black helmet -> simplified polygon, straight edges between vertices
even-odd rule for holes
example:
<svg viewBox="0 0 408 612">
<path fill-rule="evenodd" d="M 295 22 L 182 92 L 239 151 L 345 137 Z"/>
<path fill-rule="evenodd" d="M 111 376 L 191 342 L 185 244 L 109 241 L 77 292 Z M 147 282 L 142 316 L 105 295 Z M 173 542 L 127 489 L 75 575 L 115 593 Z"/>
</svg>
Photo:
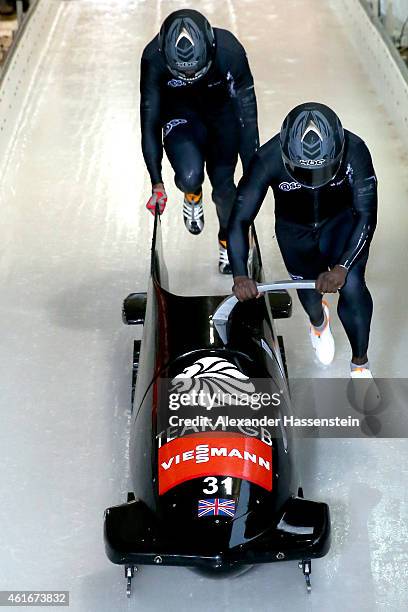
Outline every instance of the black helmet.
<svg viewBox="0 0 408 612">
<path fill-rule="evenodd" d="M 205 17 L 197 11 L 189 9 L 174 11 L 167 17 L 162 25 L 159 35 L 159 49 L 164 52 L 167 67 L 174 76 L 187 82 L 193 82 L 205 75 L 211 66 L 215 50 L 215 42 L 213 30 Z"/>
<path fill-rule="evenodd" d="M 342 125 L 336 113 L 325 105 L 311 102 L 302 104 L 292 109 L 283 122 L 280 133 L 280 139 L 283 162 L 287 171 L 293 179 L 305 187 L 316 188 L 324 185 L 333 179 L 340 167 L 344 148 L 344 133 Z"/>
</svg>

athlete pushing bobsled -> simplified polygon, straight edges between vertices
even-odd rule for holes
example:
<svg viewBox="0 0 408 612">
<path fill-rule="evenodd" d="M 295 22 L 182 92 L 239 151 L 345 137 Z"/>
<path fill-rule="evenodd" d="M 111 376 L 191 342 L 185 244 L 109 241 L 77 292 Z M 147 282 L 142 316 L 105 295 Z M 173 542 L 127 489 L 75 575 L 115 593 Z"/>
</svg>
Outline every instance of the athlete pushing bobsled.
<svg viewBox="0 0 408 612">
<path fill-rule="evenodd" d="M 164 22 L 159 33 L 144 49 L 141 62 L 141 124 L 143 156 L 152 182 L 152 194 L 146 206 L 154 214 L 156 203 L 164 210 L 167 200 L 161 169 L 163 146 L 174 170 L 176 186 L 184 193 L 183 217 L 186 228 L 193 234 L 199 234 L 205 225 L 202 201 L 202 187 L 205 165 L 212 187 L 212 197 L 215 204 L 219 221 L 219 272 L 231 274 L 226 245 L 226 231 L 236 192 L 234 173 L 239 154 L 245 171 L 258 145 L 257 107 L 253 80 L 244 49 L 232 33 L 226 30 L 212 27 L 204 16 L 195 10 L 185 9 L 171 13 Z"/>
<path fill-rule="evenodd" d="M 228 234 L 228 250 L 234 278 L 234 293 L 239 300 L 253 299 L 258 293 L 256 283 L 247 276 L 248 242 L 248 230 L 259 210 L 269 187 L 273 189 L 275 201 L 276 237 L 286 266 L 293 279 L 305 279 L 316 280 L 316 289 L 298 290 L 299 298 L 310 320 L 310 337 L 318 359 L 327 366 L 333 360 L 335 345 L 330 329 L 328 304 L 321 300 L 324 293 L 339 292 L 338 313 L 352 347 L 351 378 L 372 378 L 367 355 L 373 302 L 365 281 L 365 272 L 370 246 L 377 222 L 377 180 L 368 148 L 360 137 L 343 128 L 338 116 L 327 106 L 317 103 L 304 103 L 293 109 L 284 120 L 281 131 L 258 150 L 239 185 L 237 199 L 231 216 Z"/>
</svg>

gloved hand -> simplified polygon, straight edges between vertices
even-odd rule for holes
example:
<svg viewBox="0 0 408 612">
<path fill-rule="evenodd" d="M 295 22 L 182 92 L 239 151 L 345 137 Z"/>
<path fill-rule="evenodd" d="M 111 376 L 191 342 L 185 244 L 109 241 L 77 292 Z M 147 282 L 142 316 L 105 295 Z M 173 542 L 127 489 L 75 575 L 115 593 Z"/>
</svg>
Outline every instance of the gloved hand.
<svg viewBox="0 0 408 612">
<path fill-rule="evenodd" d="M 152 191 L 152 195 L 147 202 L 146 207 L 153 215 L 155 215 L 156 205 L 156 201 L 159 206 L 159 210 L 160 216 L 164 212 L 167 202 L 167 195 L 165 191 L 163 183 L 160 183 L 153 186 Z"/>
<path fill-rule="evenodd" d="M 334 293 L 338 291 L 344 284 L 346 279 L 347 273 L 347 269 L 337 264 L 334 268 L 327 272 L 321 273 L 318 277 L 316 283 L 316 290 L 323 294 L 324 293 Z"/>
<path fill-rule="evenodd" d="M 232 288 L 233 292 L 239 301 L 243 301 L 258 297 L 260 296 L 255 281 L 246 276 L 238 276 L 234 278 L 234 284 Z"/>
</svg>

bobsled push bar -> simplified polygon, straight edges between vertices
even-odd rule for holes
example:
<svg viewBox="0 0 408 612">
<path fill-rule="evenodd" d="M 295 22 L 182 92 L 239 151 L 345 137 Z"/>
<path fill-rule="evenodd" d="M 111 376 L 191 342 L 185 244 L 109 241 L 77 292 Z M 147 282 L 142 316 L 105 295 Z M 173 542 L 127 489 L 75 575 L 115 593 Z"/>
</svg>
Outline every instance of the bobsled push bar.
<svg viewBox="0 0 408 612">
<path fill-rule="evenodd" d="M 229 295 L 219 306 L 214 313 L 212 319 L 215 328 L 224 344 L 227 344 L 228 338 L 227 329 L 227 325 L 232 312 L 239 300 L 234 295 Z M 257 285 L 259 293 L 265 293 L 271 291 L 279 291 L 293 289 L 315 289 L 315 281 L 303 280 L 286 280 L 280 281 L 259 284 Z"/>
</svg>

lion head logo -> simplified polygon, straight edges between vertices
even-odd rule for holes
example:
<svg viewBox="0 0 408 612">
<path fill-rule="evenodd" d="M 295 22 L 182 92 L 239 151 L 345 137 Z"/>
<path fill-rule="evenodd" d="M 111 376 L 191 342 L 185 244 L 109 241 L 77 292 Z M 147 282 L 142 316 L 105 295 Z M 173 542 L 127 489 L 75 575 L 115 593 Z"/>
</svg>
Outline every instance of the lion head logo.
<svg viewBox="0 0 408 612">
<path fill-rule="evenodd" d="M 172 391 L 181 394 L 190 394 L 194 392 L 196 397 L 199 397 L 198 403 L 203 406 L 207 406 L 206 398 L 210 395 L 222 397 L 221 404 L 228 403 L 228 397 L 233 398 L 238 396 L 243 393 L 250 394 L 254 392 L 255 388 L 249 377 L 243 374 L 234 364 L 223 358 L 217 357 L 202 357 L 191 365 L 187 367 L 171 381 Z"/>
</svg>

